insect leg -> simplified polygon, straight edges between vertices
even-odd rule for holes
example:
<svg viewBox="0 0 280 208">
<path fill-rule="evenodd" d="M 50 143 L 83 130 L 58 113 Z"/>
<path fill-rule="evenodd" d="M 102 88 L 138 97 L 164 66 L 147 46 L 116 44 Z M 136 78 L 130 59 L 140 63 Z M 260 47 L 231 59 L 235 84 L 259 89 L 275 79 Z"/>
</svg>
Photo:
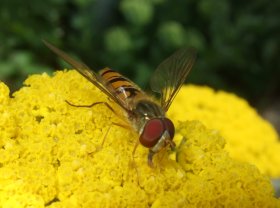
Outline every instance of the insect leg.
<svg viewBox="0 0 280 208">
<path fill-rule="evenodd" d="M 137 148 L 140 142 L 138 140 L 135 144 L 132 154 L 132 158 L 130 160 L 128 164 L 129 165 L 129 169 L 128 170 L 134 169 L 136 173 L 137 183 L 140 187 L 139 172 L 137 165 L 135 161 L 135 157 L 134 156 Z M 126 176 L 129 177 L 129 176 L 130 175 Z"/>
<path fill-rule="evenodd" d="M 173 152 L 176 151 L 176 146 L 175 142 L 171 140 L 167 140 L 168 144 L 169 144 L 171 149 Z"/>
<path fill-rule="evenodd" d="M 154 168 L 153 159 L 153 158 L 156 153 L 157 152 L 153 152 L 150 148 L 148 155 L 148 165 L 152 168 Z M 176 151 L 176 144 L 171 140 L 167 140 L 167 144 L 171 146 L 170 147 L 173 152 Z M 164 153 L 162 155 L 159 160 L 159 161 L 163 160 L 163 159 L 165 156 L 167 152 L 166 153 L 166 148 L 169 146 L 165 146 L 164 148 L 159 151 Z"/>
<path fill-rule="evenodd" d="M 90 108 L 94 106 L 99 104 L 103 104 L 104 105 L 116 115 L 119 116 L 115 110 L 106 102 L 100 101 L 101 102 L 97 102 L 87 105 L 77 105 L 73 104 L 66 100 L 64 101 L 71 106 L 76 107 L 83 107 Z"/>
<path fill-rule="evenodd" d="M 126 129 L 131 130 L 131 126 L 125 124 L 115 123 L 117 122 L 112 122 L 112 124 L 123 128 Z"/>
<path fill-rule="evenodd" d="M 105 134 L 104 138 L 103 138 L 100 148 L 99 147 L 97 151 L 100 151 L 103 147 L 107 137 L 112 126 L 113 125 L 121 127 L 128 129 L 132 128 L 131 127 L 127 125 L 123 124 L 119 124 L 119 123 L 112 122 L 109 127 Z"/>
<path fill-rule="evenodd" d="M 155 153 L 153 151 L 149 150 L 148 157 L 148 165 L 152 168 L 154 168 L 153 159 L 153 157 Z"/>
<path fill-rule="evenodd" d="M 166 140 L 167 144 L 164 148 L 159 151 L 163 153 L 160 156 L 158 153 L 159 160 L 159 164 L 160 164 L 162 160 L 166 157 L 168 153 L 167 149 L 170 145 L 170 148 L 172 152 L 176 152 L 177 154 L 176 150 L 177 151 L 175 142 L 171 140 L 167 140 L 167 142 Z M 153 160 L 152 162 L 153 155 L 150 155 L 150 152 L 149 154 L 151 158 L 150 159 L 148 155 L 148 162 L 149 166 L 153 168 Z"/>
<path fill-rule="evenodd" d="M 175 148 L 176 156 L 176 161 L 179 162 L 179 155 L 181 152 L 181 150 L 182 146 L 186 143 L 187 139 L 188 138 L 183 137 L 180 143 L 176 149 Z"/>
<path fill-rule="evenodd" d="M 139 141 L 138 139 L 137 142 L 136 141 L 132 154 L 133 161 L 134 160 L 134 156 L 137 148 L 140 142 Z"/>
<path fill-rule="evenodd" d="M 106 139 L 110 130 L 112 126 L 112 123 L 108 128 L 108 129 L 105 134 L 103 138 L 102 142 L 100 146 L 98 145 L 96 149 L 93 153 L 94 154 L 102 150 L 103 147 Z"/>
<path fill-rule="evenodd" d="M 112 126 L 112 124 L 111 124 L 108 129 L 105 135 L 101 144 L 101 148 L 103 148 L 103 146 L 107 137 L 108 134 Z"/>
</svg>

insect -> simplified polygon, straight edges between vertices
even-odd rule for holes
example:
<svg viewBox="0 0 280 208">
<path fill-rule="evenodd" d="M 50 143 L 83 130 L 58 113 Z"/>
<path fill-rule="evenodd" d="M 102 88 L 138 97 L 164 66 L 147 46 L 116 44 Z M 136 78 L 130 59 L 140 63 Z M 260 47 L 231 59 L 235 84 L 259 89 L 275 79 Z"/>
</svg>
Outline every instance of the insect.
<svg viewBox="0 0 280 208">
<path fill-rule="evenodd" d="M 112 100 L 121 107 L 130 125 L 139 135 L 139 140 L 135 146 L 133 154 L 139 142 L 145 147 L 149 149 L 148 158 L 148 163 L 152 168 L 153 164 L 153 156 L 164 148 L 169 145 L 171 149 L 175 149 L 175 144 L 173 140 L 175 132 L 174 124 L 170 119 L 166 117 L 166 113 L 179 90 L 183 84 L 195 61 L 196 53 L 194 49 L 183 49 L 179 50 L 161 63 L 154 72 L 150 80 L 150 85 L 153 92 L 161 94 L 158 102 L 151 96 L 150 96 L 134 83 L 117 72 L 109 68 L 106 68 L 96 73 L 83 63 L 76 61 L 64 52 L 46 41 L 43 41 L 47 47 L 71 65 L 83 76 L 98 88 Z M 109 104 L 105 103 L 108 107 L 112 110 Z"/>
</svg>

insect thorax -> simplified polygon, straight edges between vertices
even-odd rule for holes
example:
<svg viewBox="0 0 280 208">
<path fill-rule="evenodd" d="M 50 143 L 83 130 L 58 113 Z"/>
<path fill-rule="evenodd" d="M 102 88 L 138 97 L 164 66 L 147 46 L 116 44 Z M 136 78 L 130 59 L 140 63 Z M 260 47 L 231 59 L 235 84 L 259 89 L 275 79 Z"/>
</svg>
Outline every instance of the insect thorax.
<svg viewBox="0 0 280 208">
<path fill-rule="evenodd" d="M 133 109 L 134 114 L 130 119 L 132 122 L 135 128 L 138 132 L 141 132 L 143 127 L 147 121 L 153 118 L 161 118 L 165 117 L 165 114 L 161 107 L 156 103 L 149 100 L 139 100 L 136 104 L 134 110 Z"/>
</svg>

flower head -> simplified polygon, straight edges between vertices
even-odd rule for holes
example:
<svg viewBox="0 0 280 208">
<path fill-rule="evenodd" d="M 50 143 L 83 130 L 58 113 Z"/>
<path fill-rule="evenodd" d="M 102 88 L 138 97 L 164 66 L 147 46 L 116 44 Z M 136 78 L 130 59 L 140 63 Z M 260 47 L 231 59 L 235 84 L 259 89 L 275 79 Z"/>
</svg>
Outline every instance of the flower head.
<svg viewBox="0 0 280 208">
<path fill-rule="evenodd" d="M 259 116 L 257 112 L 243 99 L 231 93 L 221 91 L 215 92 L 212 88 L 190 85 L 182 87 L 168 113 L 171 118 L 175 121 L 182 120 L 198 120 L 200 121 L 209 128 L 218 130 L 226 140 L 227 144 L 225 148 L 230 154 L 230 156 L 237 160 L 254 164 L 264 173 L 272 177 L 280 178 L 280 156 L 279 151 L 280 147 L 279 136 L 271 124 Z"/>
<path fill-rule="evenodd" d="M 273 190 L 268 177 L 263 176 L 255 166 L 233 160 L 224 149 L 225 141 L 216 130 L 209 130 L 197 121 L 185 121 L 177 125 L 177 133 L 175 138 L 178 148 L 177 153 L 172 153 L 168 148 L 154 156 L 155 168 L 150 168 L 147 164 L 147 149 L 140 145 L 132 159 L 132 152 L 138 137 L 136 133 L 112 124 L 112 122 L 120 123 L 123 121 L 103 105 L 97 105 L 91 108 L 78 108 L 67 104 L 65 100 L 78 105 L 90 104 L 99 101 L 109 102 L 116 111 L 122 112 L 87 80 L 74 71 L 65 72 L 59 71 L 52 77 L 45 74 L 32 76 L 27 79 L 24 86 L 10 98 L 8 88 L 0 82 L 0 143 L 2 148 L 0 152 L 0 207 L 158 207 L 214 207 L 218 206 L 231 207 L 280 207 L 280 201 L 273 197 Z"/>
</svg>

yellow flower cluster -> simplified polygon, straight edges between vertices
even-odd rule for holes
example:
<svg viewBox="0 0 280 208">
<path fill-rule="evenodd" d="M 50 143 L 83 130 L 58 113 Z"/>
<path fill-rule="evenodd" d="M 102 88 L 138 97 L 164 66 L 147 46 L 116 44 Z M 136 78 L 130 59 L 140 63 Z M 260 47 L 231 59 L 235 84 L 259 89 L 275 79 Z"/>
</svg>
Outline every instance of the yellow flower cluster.
<svg viewBox="0 0 280 208">
<path fill-rule="evenodd" d="M 147 149 L 141 146 L 137 149 L 134 160 L 131 155 L 138 136 L 134 133 L 110 123 L 114 122 L 121 123 L 121 119 L 117 117 L 103 105 L 98 105 L 91 108 L 81 108 L 70 106 L 65 100 L 75 104 L 90 104 L 97 101 L 111 102 L 88 81 L 74 71 L 65 72 L 59 71 L 52 78 L 45 74 L 32 76 L 27 79 L 24 86 L 10 98 L 8 88 L 0 82 L 0 207 L 6 208 L 15 207 L 53 208 L 112 207 L 231 207 L 280 207 L 280 200 L 273 197 L 274 192 L 268 177 L 261 174 L 256 167 L 246 163 L 238 162 L 230 158 L 224 149 L 225 141 L 216 130 L 209 130 L 197 121 L 190 121 L 177 124 L 177 133 L 175 138 L 178 148 L 178 152 L 172 153 L 168 148 L 154 157 L 155 168 L 150 168 L 147 164 Z M 110 102 L 117 111 L 117 106 Z M 105 137 L 104 146 L 101 145 Z M 111 125 L 110 132 L 106 134 Z"/>
<path fill-rule="evenodd" d="M 230 154 L 230 156 L 237 160 L 254 164 L 264 173 L 271 177 L 280 178 L 280 153 L 279 155 L 280 146 L 279 137 L 276 131 L 269 122 L 260 117 L 257 113 L 244 99 L 240 98 L 235 95 L 221 91 L 215 92 L 212 88 L 189 85 L 182 87 L 168 113 L 173 120 L 198 120 L 200 121 L 209 128 L 219 130 L 221 134 L 226 140 L 227 144 L 225 148 Z"/>
</svg>

